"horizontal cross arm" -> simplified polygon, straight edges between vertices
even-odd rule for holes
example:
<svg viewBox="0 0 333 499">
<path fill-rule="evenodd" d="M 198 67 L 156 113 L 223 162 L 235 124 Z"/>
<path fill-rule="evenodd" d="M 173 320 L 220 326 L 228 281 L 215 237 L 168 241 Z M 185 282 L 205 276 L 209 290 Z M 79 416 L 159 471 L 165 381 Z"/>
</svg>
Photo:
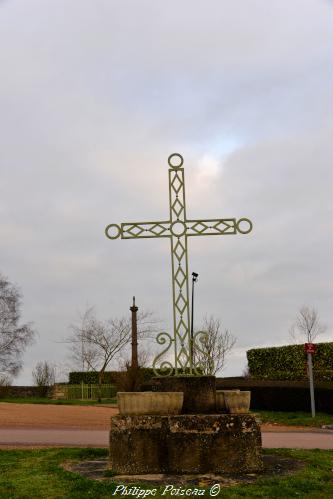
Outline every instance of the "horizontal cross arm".
<svg viewBox="0 0 333 499">
<path fill-rule="evenodd" d="M 121 225 L 111 224 L 107 226 L 105 230 L 106 236 L 110 239 L 115 239 L 119 237 L 123 239 L 151 238 L 160 237 L 171 237 L 170 226 L 170 221 L 158 221 L 156 222 L 142 222 L 122 223 Z"/>
<path fill-rule="evenodd" d="M 249 219 L 245 218 L 238 219 L 234 218 L 227 219 L 217 219 L 195 220 L 186 220 L 186 235 L 189 236 L 214 235 L 231 235 L 239 233 L 243 234 L 247 234 L 251 231 L 253 226 L 251 221 Z"/>
</svg>

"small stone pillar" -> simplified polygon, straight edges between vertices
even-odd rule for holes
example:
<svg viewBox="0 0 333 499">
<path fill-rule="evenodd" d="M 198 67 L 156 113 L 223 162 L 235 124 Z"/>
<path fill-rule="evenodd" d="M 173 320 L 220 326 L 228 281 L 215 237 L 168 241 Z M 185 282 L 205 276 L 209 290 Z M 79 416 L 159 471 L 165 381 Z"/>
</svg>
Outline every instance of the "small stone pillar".
<svg viewBox="0 0 333 499">
<path fill-rule="evenodd" d="M 173 376 L 157 377 L 153 378 L 153 391 L 180 392 L 184 392 L 184 398 L 182 414 L 211 414 L 216 413 L 216 380 L 215 376 L 182 376 Z"/>
</svg>

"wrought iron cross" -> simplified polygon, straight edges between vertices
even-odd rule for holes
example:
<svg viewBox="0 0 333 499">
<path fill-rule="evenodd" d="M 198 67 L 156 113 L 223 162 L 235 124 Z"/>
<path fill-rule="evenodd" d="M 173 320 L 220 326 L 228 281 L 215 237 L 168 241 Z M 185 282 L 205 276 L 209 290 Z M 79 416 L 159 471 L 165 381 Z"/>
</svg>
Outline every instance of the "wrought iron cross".
<svg viewBox="0 0 333 499">
<path fill-rule="evenodd" d="M 173 338 L 167 333 L 160 333 L 157 337 L 157 342 L 161 345 L 168 343 L 166 347 L 155 359 L 153 366 L 156 370 L 158 362 L 166 353 L 173 343 L 174 348 L 175 362 L 174 366 L 167 360 L 162 361 L 159 370 L 156 374 L 161 374 L 161 369 L 164 374 L 200 374 L 201 367 L 192 356 L 191 352 L 197 350 L 203 351 L 205 339 L 201 331 L 194 336 L 194 349 L 191 348 L 189 299 L 188 267 L 187 241 L 189 236 L 247 234 L 252 230 L 252 223 L 249 219 L 243 218 L 236 220 L 235 218 L 217 219 L 189 220 L 186 216 L 185 193 L 185 182 L 183 164 L 183 157 L 176 152 L 168 157 L 169 171 L 169 220 L 162 221 L 122 223 L 121 225 L 111 224 L 106 227 L 105 231 L 107 238 L 114 239 L 120 237 L 124 239 L 154 238 L 158 237 L 169 238 L 171 245 L 174 334 Z"/>
</svg>

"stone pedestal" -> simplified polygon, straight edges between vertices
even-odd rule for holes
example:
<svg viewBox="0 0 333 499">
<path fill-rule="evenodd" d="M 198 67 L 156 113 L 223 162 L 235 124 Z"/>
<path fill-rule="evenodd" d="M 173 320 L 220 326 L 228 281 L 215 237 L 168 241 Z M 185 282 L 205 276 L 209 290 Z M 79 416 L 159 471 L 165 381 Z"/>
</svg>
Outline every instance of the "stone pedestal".
<svg viewBox="0 0 333 499">
<path fill-rule="evenodd" d="M 184 392 L 184 397 L 182 413 L 185 414 L 209 414 L 216 413 L 216 380 L 215 376 L 174 376 L 170 377 L 157 377 L 153 378 L 153 390 L 167 392 Z"/>
<path fill-rule="evenodd" d="M 203 414 L 199 415 L 153 416 L 144 415 L 140 416 L 115 416 L 111 418 L 110 445 L 110 468 L 117 474 L 142 474 L 231 473 L 250 473 L 260 471 L 262 467 L 261 446 L 261 435 L 260 428 L 253 415 Z"/>
</svg>

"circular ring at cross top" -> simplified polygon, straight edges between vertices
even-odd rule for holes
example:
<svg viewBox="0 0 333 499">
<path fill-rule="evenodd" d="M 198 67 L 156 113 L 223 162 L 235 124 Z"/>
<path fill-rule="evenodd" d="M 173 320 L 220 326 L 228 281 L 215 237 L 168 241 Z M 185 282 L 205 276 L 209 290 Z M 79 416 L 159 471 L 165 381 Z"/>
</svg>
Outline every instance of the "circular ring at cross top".
<svg viewBox="0 0 333 499">
<path fill-rule="evenodd" d="M 178 153 L 172 153 L 168 158 L 168 163 L 170 167 L 176 170 L 180 168 L 183 164 L 183 157 Z M 175 165 L 175 160 L 172 164 L 172 159 L 174 158 L 178 158 L 178 160 L 176 164 Z"/>
</svg>

